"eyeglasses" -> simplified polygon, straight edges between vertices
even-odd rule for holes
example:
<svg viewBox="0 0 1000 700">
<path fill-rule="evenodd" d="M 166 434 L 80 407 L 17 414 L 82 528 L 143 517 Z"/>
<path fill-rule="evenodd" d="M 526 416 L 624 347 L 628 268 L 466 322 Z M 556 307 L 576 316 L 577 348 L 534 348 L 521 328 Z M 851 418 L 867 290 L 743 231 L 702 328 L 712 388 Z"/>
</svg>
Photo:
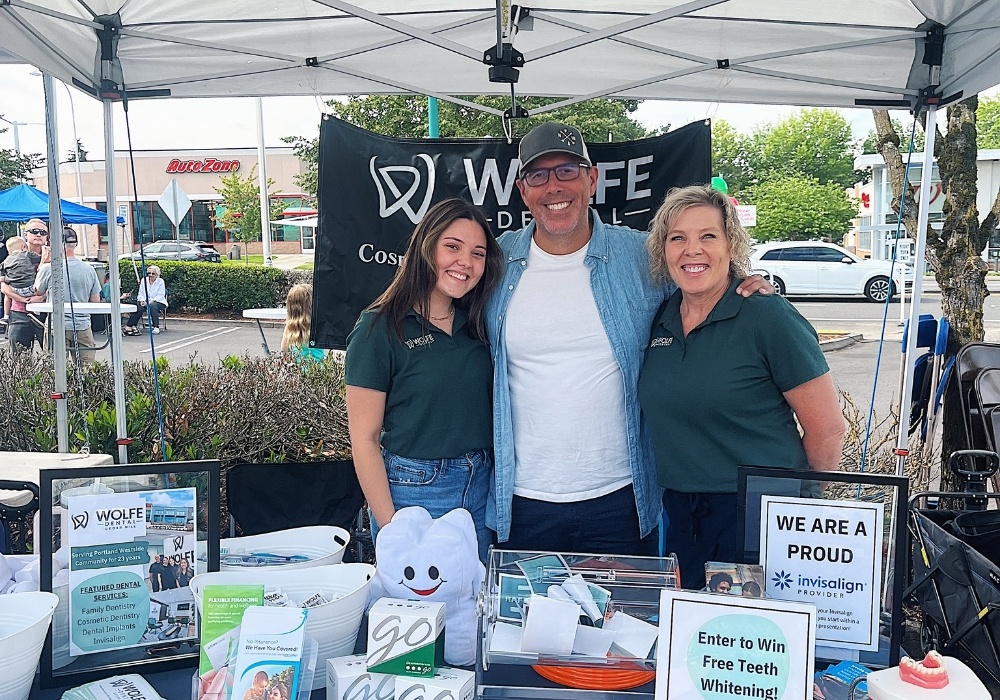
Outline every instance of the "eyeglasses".
<svg viewBox="0 0 1000 700">
<path fill-rule="evenodd" d="M 580 175 L 581 169 L 587 169 L 592 166 L 582 163 L 566 163 L 555 166 L 546 168 L 537 168 L 526 171 L 522 173 L 521 178 L 529 187 L 536 187 L 546 184 L 549 180 L 550 172 L 555 174 L 557 181 L 571 181 L 576 179 Z"/>
<path fill-rule="evenodd" d="M 48 231 L 44 229 L 27 229 L 25 233 L 37 235 L 47 235 Z"/>
</svg>

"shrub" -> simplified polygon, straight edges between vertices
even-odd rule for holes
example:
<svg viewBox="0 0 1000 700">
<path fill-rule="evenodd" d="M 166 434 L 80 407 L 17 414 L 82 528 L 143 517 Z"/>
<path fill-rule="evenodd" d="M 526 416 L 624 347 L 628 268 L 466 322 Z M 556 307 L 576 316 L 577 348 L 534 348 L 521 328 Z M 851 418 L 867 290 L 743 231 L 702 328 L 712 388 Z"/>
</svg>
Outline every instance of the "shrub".
<svg viewBox="0 0 1000 700">
<path fill-rule="evenodd" d="M 343 393 L 343 366 L 335 356 L 301 367 L 288 356 L 253 358 L 247 356 L 215 366 L 191 363 L 174 369 L 161 357 L 158 370 L 168 460 L 220 459 L 225 467 L 238 461 L 271 462 L 347 458 L 351 454 Z M 54 388 L 54 369 L 50 356 L 27 353 L 13 354 L 0 349 L 0 451 L 56 451 L 57 443 L 55 404 L 49 397 Z M 68 409 L 71 452 L 88 445 L 91 452 L 117 455 L 113 375 L 109 364 L 99 363 L 86 367 L 78 378 L 72 367 L 68 371 Z M 159 461 L 161 457 L 152 365 L 148 362 L 124 362 L 128 435 L 135 440 L 129 448 L 129 462 Z"/>
<path fill-rule="evenodd" d="M 311 271 L 285 270 L 257 265 L 217 265 L 209 263 L 157 260 L 146 263 L 159 265 L 165 283 L 171 308 L 200 312 L 213 311 L 230 311 L 239 313 L 248 308 L 272 307 L 282 305 L 290 288 L 299 283 L 312 281 Z M 131 260 L 119 260 L 122 292 L 134 294 L 139 287 Z"/>
</svg>

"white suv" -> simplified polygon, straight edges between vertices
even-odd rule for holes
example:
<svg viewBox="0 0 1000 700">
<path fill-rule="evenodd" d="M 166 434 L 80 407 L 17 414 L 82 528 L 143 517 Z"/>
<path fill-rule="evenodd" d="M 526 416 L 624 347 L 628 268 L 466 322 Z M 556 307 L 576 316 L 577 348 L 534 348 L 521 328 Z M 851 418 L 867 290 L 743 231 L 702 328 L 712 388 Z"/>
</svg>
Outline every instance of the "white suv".
<svg viewBox="0 0 1000 700">
<path fill-rule="evenodd" d="M 751 252 L 751 265 L 754 271 L 770 278 L 778 293 L 783 295 L 858 296 L 863 295 L 873 302 L 885 303 L 887 296 L 897 294 L 899 281 L 902 277 L 907 288 L 913 284 L 913 266 L 897 262 L 894 269 L 889 261 L 862 259 L 837 245 L 814 241 L 786 241 L 754 245 Z M 894 281 L 890 281 L 890 271 L 893 272 Z"/>
</svg>

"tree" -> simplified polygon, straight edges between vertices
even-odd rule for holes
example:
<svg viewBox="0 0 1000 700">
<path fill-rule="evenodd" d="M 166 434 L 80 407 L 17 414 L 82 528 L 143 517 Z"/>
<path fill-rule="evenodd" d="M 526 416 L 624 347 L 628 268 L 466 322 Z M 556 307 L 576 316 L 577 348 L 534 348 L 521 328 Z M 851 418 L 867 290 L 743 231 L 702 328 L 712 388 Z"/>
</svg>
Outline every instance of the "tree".
<svg viewBox="0 0 1000 700">
<path fill-rule="evenodd" d="M 78 161 L 83 162 L 87 162 L 88 158 L 88 152 L 83 148 L 82 143 L 79 139 L 76 139 L 76 149 L 68 151 L 67 161 L 74 162 Z"/>
<path fill-rule="evenodd" d="M 811 240 L 822 239 L 839 243 L 849 228 L 851 220 L 856 214 L 856 208 L 839 185 L 832 183 L 822 184 L 814 178 L 793 175 L 769 179 L 745 191 L 746 201 L 757 205 L 757 225 L 752 231 L 753 236 L 759 240 Z"/>
<path fill-rule="evenodd" d="M 32 170 L 41 167 L 44 163 L 44 158 L 39 153 L 27 154 L 19 154 L 13 149 L 0 149 L 0 190 L 7 189 L 27 181 Z M 0 222 L 0 242 L 16 233 L 16 222 Z M 8 128 L 0 128 L 0 134 L 5 133 Z M 0 118 L 4 117 L 0 113 Z"/>
<path fill-rule="evenodd" d="M 977 115 L 978 149 L 1000 149 L 1000 95 L 993 97 L 984 97 L 980 99 Z"/>
<path fill-rule="evenodd" d="M 513 125 L 515 137 L 522 135 L 538 124 L 550 121 L 558 121 L 578 127 L 588 141 L 631 140 L 651 136 L 660 131 L 648 131 L 632 117 L 639 104 L 637 100 L 611 100 L 600 99 L 586 101 L 526 119 L 516 119 Z M 327 103 L 335 116 L 370 131 L 388 136 L 418 138 L 427 137 L 428 113 L 427 98 L 419 95 L 370 95 L 349 97 L 346 102 L 332 100 Z M 500 117 L 466 106 L 440 100 L 438 116 L 440 136 L 445 138 L 460 137 L 504 137 L 503 126 Z M 315 194 L 318 182 L 318 138 L 311 139 L 295 136 L 281 139 L 293 146 L 294 153 L 307 164 L 307 171 L 294 180 L 309 194 Z M 502 96 L 462 97 L 469 102 L 501 110 L 509 108 L 510 99 Z M 520 99 L 519 104 L 529 111 L 559 101 L 554 98 L 528 97 Z"/>
<path fill-rule="evenodd" d="M 727 121 L 722 119 L 712 121 L 712 174 L 721 176 L 726 180 L 730 195 L 736 196 L 751 183 L 753 163 L 751 163 L 747 153 L 747 138 L 741 134 Z"/>
<path fill-rule="evenodd" d="M 935 155 L 945 196 L 942 212 L 945 218 L 939 231 L 927 227 L 927 257 L 941 291 L 942 313 L 950 320 L 951 328 L 947 352 L 953 356 L 961 346 L 984 338 L 983 303 L 988 293 L 985 282 L 988 267 L 981 255 L 997 226 L 1000 215 L 1000 193 L 996 194 L 992 207 L 981 223 L 977 209 L 977 122 L 978 96 L 949 105 L 946 112 L 947 132 L 935 135 Z M 879 152 L 883 155 L 892 192 L 892 207 L 898 216 L 902 197 L 906 197 L 903 222 L 911 239 L 917 239 L 917 211 L 910 188 L 904 181 L 905 165 L 899 152 L 900 138 L 893 128 L 887 112 L 875 110 L 875 122 L 879 137 Z M 945 456 L 962 447 L 963 423 L 957 392 L 957 382 L 952 382 L 945 400 L 943 449 Z M 943 464 L 942 485 L 943 490 L 958 490 L 953 475 Z M 986 115 L 990 116 L 995 104 L 991 101 Z"/>
<path fill-rule="evenodd" d="M 773 126 L 766 126 L 754 132 L 749 146 L 753 161 L 757 184 L 776 173 L 814 178 L 821 184 L 833 183 L 842 188 L 851 187 L 856 181 L 853 165 L 855 145 L 853 141 L 850 126 L 846 119 L 840 112 L 830 109 L 804 109 Z"/>
<path fill-rule="evenodd" d="M 913 128 L 912 119 L 906 126 L 899 119 L 891 118 L 892 129 L 900 136 L 900 144 L 905 150 L 909 150 L 909 144 L 910 138 Z M 873 154 L 878 153 L 879 134 L 877 130 L 873 128 L 861 143 L 861 152 L 864 154 Z M 922 152 L 924 148 L 925 138 L 922 128 L 918 126 L 914 135 L 913 133 L 914 143 L 913 152 Z"/>
<path fill-rule="evenodd" d="M 260 195 L 255 166 L 246 178 L 242 178 L 235 172 L 220 178 L 223 187 L 214 187 L 215 191 L 221 195 L 225 211 L 218 221 L 224 229 L 235 232 L 237 239 L 245 244 L 262 239 L 262 224 L 260 214 Z M 277 220 L 287 205 L 279 200 L 270 198 L 270 220 Z M 274 195 L 270 190 L 274 183 L 274 179 L 268 178 L 267 187 L 269 196 Z"/>
</svg>

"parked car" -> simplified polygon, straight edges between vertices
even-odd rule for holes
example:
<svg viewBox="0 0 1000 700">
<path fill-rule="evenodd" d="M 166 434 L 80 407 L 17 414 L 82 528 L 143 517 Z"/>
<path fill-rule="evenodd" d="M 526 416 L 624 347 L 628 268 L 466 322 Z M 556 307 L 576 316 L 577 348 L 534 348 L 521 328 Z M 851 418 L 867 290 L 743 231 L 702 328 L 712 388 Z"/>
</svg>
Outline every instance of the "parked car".
<svg viewBox="0 0 1000 700">
<path fill-rule="evenodd" d="M 900 278 L 908 289 L 913 283 L 913 266 L 908 264 L 897 262 L 894 269 L 889 261 L 863 259 L 837 245 L 814 241 L 786 241 L 754 245 L 751 252 L 751 265 L 754 271 L 769 277 L 779 294 L 791 296 L 806 295 L 835 296 L 864 296 L 874 302 L 885 302 L 888 296 L 897 294 Z"/>
<path fill-rule="evenodd" d="M 161 241 L 146 245 L 143 249 L 144 257 L 151 260 L 171 260 L 221 262 L 221 256 L 215 248 L 207 243 L 184 241 Z M 136 251 L 130 254 L 121 255 L 120 258 L 138 260 L 140 259 L 140 253 Z"/>
</svg>

